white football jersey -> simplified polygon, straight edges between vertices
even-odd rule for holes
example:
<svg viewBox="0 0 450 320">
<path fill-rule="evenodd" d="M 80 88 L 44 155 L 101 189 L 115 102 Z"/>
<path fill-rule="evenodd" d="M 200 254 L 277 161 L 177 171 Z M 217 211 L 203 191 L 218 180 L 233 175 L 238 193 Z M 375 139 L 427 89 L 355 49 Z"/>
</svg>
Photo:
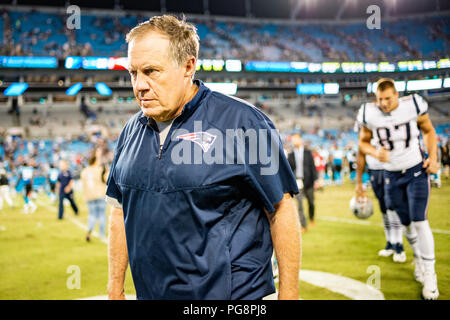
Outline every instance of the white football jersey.
<svg viewBox="0 0 450 320">
<path fill-rule="evenodd" d="M 32 179 L 33 175 L 33 167 L 27 166 L 23 166 L 21 170 L 22 178 L 23 180 L 28 182 L 29 181 Z"/>
<path fill-rule="evenodd" d="M 52 182 L 56 182 L 58 178 L 59 172 L 60 171 L 56 168 L 50 168 L 49 171 L 49 177 Z"/>
<path fill-rule="evenodd" d="M 366 163 L 369 169 L 372 170 L 383 170 L 384 168 L 384 164 L 377 159 L 369 155 L 366 155 Z"/>
<path fill-rule="evenodd" d="M 384 170 L 384 164 L 374 157 L 370 156 L 371 155 L 367 155 L 365 156 L 366 164 L 370 170 Z M 360 127 L 361 125 L 358 120 L 356 120 L 354 126 L 354 132 L 358 132 L 359 134 Z M 371 140 L 371 144 L 376 148 L 377 148 L 377 143 L 373 137 Z"/>
<path fill-rule="evenodd" d="M 419 143 L 420 131 L 417 124 L 417 118 L 428 112 L 428 103 L 420 96 L 415 94 L 399 98 L 399 104 L 397 108 L 389 113 L 383 113 L 376 103 L 367 103 L 362 105 L 358 113 L 357 119 L 359 124 L 371 130 L 373 138 L 371 142 L 377 149 L 383 147 L 390 151 L 389 161 L 383 164 L 385 170 L 392 171 L 399 171 L 408 169 L 420 163 L 423 159 L 423 153 Z"/>
</svg>

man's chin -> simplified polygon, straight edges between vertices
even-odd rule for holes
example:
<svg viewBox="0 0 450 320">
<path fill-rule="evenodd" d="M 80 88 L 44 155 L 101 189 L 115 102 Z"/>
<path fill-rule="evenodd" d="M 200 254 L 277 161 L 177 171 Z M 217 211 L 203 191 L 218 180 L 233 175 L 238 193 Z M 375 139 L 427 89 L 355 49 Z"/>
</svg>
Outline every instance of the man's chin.
<svg viewBox="0 0 450 320">
<path fill-rule="evenodd" d="M 162 110 L 158 110 L 153 108 L 145 108 L 141 107 L 141 109 L 144 115 L 153 119 L 156 121 L 161 122 L 166 121 L 167 113 Z"/>
<path fill-rule="evenodd" d="M 155 117 L 160 117 L 163 112 L 164 111 L 159 109 L 161 108 L 156 108 L 142 107 L 141 105 L 141 110 L 145 116 L 154 118 Z"/>
</svg>

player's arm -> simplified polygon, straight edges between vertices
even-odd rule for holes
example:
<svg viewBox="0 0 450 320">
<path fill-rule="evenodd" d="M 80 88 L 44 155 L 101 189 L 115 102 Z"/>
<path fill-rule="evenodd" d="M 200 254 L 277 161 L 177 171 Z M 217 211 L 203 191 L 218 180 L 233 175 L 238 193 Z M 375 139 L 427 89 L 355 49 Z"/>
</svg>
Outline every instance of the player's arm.
<svg viewBox="0 0 450 320">
<path fill-rule="evenodd" d="M 74 179 L 72 178 L 69 183 L 65 188 L 65 190 L 64 188 L 65 193 L 70 193 L 73 187 L 74 181 Z"/>
<path fill-rule="evenodd" d="M 125 277 L 128 264 L 128 256 L 124 223 L 123 210 L 118 208 L 112 207 L 110 218 L 109 233 L 108 258 L 109 267 L 108 288 L 108 298 L 112 300 L 121 300 L 125 299 L 124 288 Z"/>
<path fill-rule="evenodd" d="M 374 157 L 380 161 L 383 162 L 388 162 L 389 160 L 389 151 L 384 148 L 376 149 L 371 143 L 372 136 L 372 132 L 367 127 L 361 126 L 359 136 L 358 148 L 360 152 L 364 155 L 369 155 Z"/>
<path fill-rule="evenodd" d="M 364 173 L 365 169 L 366 163 L 365 155 L 358 149 L 358 151 L 356 157 L 356 166 L 357 164 L 356 173 L 356 187 L 355 191 L 359 197 L 365 197 L 365 194 L 363 186 L 362 177 Z"/>
<path fill-rule="evenodd" d="M 423 168 L 427 168 L 427 173 L 437 173 L 439 169 L 439 165 L 437 161 L 437 138 L 435 130 L 433 126 L 429 117 L 428 113 L 418 116 L 417 123 L 419 128 L 422 132 L 425 145 L 428 151 L 428 158 L 424 162 Z"/>
<path fill-rule="evenodd" d="M 279 292 L 278 299 L 283 300 L 298 300 L 299 296 L 299 277 L 301 250 L 301 236 L 299 219 L 296 213 L 292 197 L 287 193 L 280 202 L 275 205 L 275 211 L 272 215 L 266 212 L 270 225 L 271 234 L 279 269 Z"/>
</svg>

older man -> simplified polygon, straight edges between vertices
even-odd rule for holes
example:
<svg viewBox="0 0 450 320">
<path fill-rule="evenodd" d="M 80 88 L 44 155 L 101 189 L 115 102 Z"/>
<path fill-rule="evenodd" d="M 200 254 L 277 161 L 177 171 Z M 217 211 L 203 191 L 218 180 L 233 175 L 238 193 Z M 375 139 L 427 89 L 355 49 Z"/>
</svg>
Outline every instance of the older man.
<svg viewBox="0 0 450 320">
<path fill-rule="evenodd" d="M 293 147 L 293 151 L 289 153 L 287 158 L 292 169 L 295 174 L 300 191 L 296 196 L 298 203 L 298 213 L 302 228 L 302 232 L 306 232 L 307 228 L 307 223 L 303 208 L 303 197 L 306 197 L 308 204 L 308 211 L 311 228 L 314 226 L 314 216 L 315 212 L 314 197 L 314 189 L 317 183 L 318 176 L 312 153 L 309 149 L 305 148 L 302 137 L 298 132 L 292 135 L 291 139 Z"/>
<path fill-rule="evenodd" d="M 108 295 L 110 299 L 124 299 L 124 274 L 129 261 L 138 299 L 260 299 L 275 291 L 271 266 L 272 251 L 274 246 L 279 266 L 279 299 L 298 299 L 298 275 L 300 264 L 300 228 L 291 197 L 298 192 L 295 178 L 284 155 L 280 139 L 271 121 L 256 108 L 244 102 L 210 90 L 200 81 L 193 80 L 199 47 L 199 40 L 195 27 L 174 17 L 165 15 L 154 17 L 131 30 L 127 36 L 129 68 L 134 92 L 141 110 L 127 122 L 119 138 L 108 181 L 107 199 L 113 206 L 110 222 L 109 271 Z"/>
</svg>

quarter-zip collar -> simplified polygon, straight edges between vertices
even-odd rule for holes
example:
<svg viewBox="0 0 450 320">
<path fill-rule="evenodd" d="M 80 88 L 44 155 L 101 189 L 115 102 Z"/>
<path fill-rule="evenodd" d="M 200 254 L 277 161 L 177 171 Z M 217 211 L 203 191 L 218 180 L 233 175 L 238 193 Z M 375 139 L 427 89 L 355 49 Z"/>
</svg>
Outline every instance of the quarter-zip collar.
<svg viewBox="0 0 450 320">
<path fill-rule="evenodd" d="M 194 84 L 196 84 L 199 88 L 195 96 L 187 103 L 185 105 L 180 115 L 176 117 L 172 125 L 176 123 L 181 121 L 186 118 L 195 111 L 195 110 L 200 104 L 200 103 L 206 96 L 211 89 L 207 88 L 201 80 L 194 80 Z M 160 131 L 154 119 L 146 116 L 140 110 L 139 122 L 144 125 L 147 125 L 154 130 L 158 132 Z"/>
</svg>

